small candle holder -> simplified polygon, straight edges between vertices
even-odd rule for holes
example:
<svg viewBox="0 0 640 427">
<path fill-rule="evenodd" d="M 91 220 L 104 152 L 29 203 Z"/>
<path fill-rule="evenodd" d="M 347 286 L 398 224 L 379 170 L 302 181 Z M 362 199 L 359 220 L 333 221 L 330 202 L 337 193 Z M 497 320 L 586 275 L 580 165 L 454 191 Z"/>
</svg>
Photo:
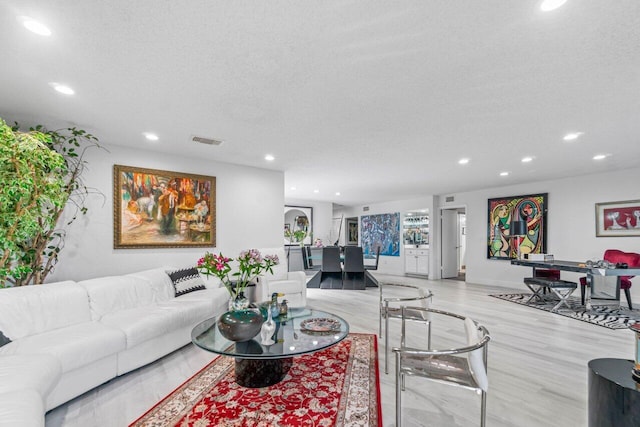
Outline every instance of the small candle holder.
<svg viewBox="0 0 640 427">
<path fill-rule="evenodd" d="M 634 365 L 632 369 L 632 376 L 635 381 L 640 383 L 640 323 L 636 323 L 628 327 L 635 333 L 635 360 Z"/>
</svg>

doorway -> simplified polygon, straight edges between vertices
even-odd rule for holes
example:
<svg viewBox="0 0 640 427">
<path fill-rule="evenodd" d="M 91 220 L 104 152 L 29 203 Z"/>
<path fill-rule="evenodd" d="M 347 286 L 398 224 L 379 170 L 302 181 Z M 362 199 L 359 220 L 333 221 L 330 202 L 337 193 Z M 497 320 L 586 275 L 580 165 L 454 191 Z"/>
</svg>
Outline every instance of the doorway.
<svg viewBox="0 0 640 427">
<path fill-rule="evenodd" d="M 444 279 L 453 279 L 462 281 L 466 280 L 466 207 L 460 207 L 458 208 L 447 208 L 441 210 L 441 277 Z"/>
</svg>

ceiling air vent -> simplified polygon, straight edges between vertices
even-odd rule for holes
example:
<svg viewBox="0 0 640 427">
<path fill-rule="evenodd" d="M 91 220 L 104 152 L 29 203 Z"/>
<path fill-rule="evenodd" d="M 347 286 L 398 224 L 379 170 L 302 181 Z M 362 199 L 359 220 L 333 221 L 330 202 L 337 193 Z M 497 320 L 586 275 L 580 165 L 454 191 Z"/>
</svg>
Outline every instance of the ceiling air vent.
<svg viewBox="0 0 640 427">
<path fill-rule="evenodd" d="M 204 144 L 209 145 L 219 146 L 223 144 L 223 142 L 224 141 L 207 138 L 195 136 L 193 136 L 192 139 L 193 141 Z"/>
<path fill-rule="evenodd" d="M 366 207 L 363 207 L 363 211 L 369 211 L 369 207 L 368 206 L 364 206 Z"/>
<path fill-rule="evenodd" d="M 453 202 L 454 200 L 454 196 L 448 196 L 445 198 L 445 202 L 450 203 L 448 202 Z"/>
</svg>

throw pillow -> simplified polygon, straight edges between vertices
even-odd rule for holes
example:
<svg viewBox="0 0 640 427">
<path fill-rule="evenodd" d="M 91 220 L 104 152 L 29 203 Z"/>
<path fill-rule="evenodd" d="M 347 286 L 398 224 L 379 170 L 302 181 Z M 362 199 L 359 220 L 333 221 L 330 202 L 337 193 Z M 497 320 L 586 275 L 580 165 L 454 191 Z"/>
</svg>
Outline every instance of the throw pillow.
<svg viewBox="0 0 640 427">
<path fill-rule="evenodd" d="M 4 346 L 6 344 L 10 343 L 11 341 L 9 338 L 4 335 L 2 331 L 0 331 L 0 347 Z"/>
<path fill-rule="evenodd" d="M 195 267 L 194 267 L 167 272 L 171 280 L 175 290 L 175 296 L 178 297 L 194 291 L 207 289 L 198 271 Z"/>
</svg>

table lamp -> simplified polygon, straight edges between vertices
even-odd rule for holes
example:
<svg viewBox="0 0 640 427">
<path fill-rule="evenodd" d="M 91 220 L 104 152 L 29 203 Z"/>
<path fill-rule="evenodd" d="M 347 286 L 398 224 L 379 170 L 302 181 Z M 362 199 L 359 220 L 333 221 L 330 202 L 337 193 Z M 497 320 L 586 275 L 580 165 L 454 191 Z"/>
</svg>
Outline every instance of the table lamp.
<svg viewBox="0 0 640 427">
<path fill-rule="evenodd" d="M 520 250 L 520 246 L 523 235 L 524 237 L 527 233 L 527 226 L 526 221 L 519 220 L 521 221 L 515 221 L 511 222 L 510 229 L 510 236 L 515 244 L 517 249 L 517 259 L 521 258 Z"/>
</svg>

